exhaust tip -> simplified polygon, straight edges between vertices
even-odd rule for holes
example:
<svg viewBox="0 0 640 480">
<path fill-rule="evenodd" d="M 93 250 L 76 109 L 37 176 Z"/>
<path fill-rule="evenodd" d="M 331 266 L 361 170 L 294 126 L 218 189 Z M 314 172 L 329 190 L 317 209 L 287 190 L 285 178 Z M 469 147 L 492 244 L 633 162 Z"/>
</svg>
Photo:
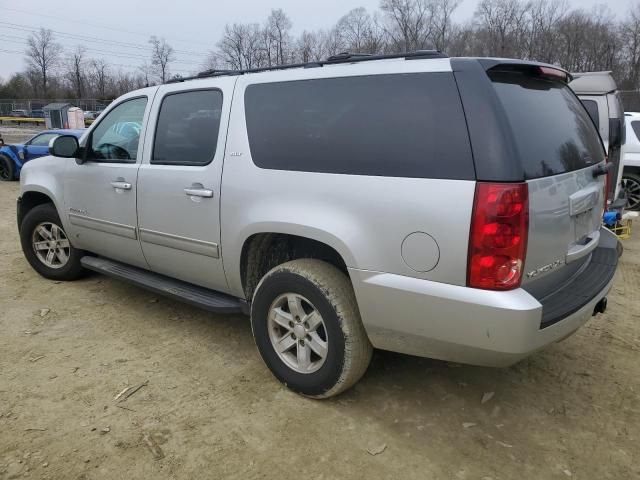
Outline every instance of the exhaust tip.
<svg viewBox="0 0 640 480">
<path fill-rule="evenodd" d="M 593 313 L 593 317 L 599 313 L 605 313 L 605 312 L 607 308 L 607 304 L 608 302 L 606 297 L 604 297 L 595 305 Z"/>
</svg>

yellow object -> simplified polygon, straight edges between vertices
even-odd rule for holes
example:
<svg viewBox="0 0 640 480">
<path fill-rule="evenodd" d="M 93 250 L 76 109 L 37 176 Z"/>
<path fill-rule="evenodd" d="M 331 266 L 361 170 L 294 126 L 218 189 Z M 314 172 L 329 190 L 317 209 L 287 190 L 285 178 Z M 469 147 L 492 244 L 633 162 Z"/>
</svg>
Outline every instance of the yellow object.
<svg viewBox="0 0 640 480">
<path fill-rule="evenodd" d="M 610 230 L 615 234 L 616 234 L 619 239 L 623 240 L 631 238 L 632 228 L 632 219 L 627 219 L 617 223 L 615 227 L 611 227 Z"/>
<path fill-rule="evenodd" d="M 7 117 L 0 117 L 0 123 L 5 122 L 31 123 L 44 124 L 45 122 L 44 118 L 39 118 Z"/>
</svg>

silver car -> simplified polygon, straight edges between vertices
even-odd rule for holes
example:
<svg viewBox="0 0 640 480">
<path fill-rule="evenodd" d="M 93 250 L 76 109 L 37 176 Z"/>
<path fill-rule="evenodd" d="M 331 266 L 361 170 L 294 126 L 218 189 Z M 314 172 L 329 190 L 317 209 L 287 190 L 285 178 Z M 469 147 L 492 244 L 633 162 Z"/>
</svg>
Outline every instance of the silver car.
<svg viewBox="0 0 640 480">
<path fill-rule="evenodd" d="M 556 67 L 517 60 L 450 58 L 437 52 L 425 51 L 407 54 L 378 56 L 342 55 L 311 64 L 232 72 L 205 72 L 199 76 L 129 93 L 114 101 L 79 141 L 63 135 L 50 144 L 51 156 L 32 161 L 22 170 L 18 217 L 23 252 L 34 269 L 47 278 L 72 281 L 91 269 L 218 313 L 250 314 L 254 338 L 264 361 L 276 377 L 294 391 L 317 399 L 336 395 L 356 383 L 368 368 L 373 348 L 484 366 L 506 366 L 572 334 L 594 314 L 605 310 L 620 251 L 616 237 L 601 227 L 608 171 L 604 148 L 588 113 L 567 84 L 571 75 Z"/>
</svg>

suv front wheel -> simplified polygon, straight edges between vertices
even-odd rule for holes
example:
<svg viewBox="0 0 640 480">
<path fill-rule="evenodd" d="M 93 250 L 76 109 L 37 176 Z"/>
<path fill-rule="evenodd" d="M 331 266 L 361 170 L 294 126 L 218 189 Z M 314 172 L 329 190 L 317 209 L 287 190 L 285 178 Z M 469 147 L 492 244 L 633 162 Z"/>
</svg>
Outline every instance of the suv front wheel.
<svg viewBox="0 0 640 480">
<path fill-rule="evenodd" d="M 292 390 L 310 397 L 325 398 L 339 394 L 354 385 L 366 371 L 372 355 L 372 347 L 361 321 L 353 289 L 347 276 L 333 265 L 314 259 L 301 259 L 285 263 L 274 268 L 263 277 L 254 294 L 251 312 L 252 329 L 257 346 L 265 363 L 279 380 Z"/>
<path fill-rule="evenodd" d="M 35 207 L 26 214 L 20 226 L 20 236 L 21 244 L 25 257 L 34 269 L 45 278 L 56 280 L 74 280 L 82 276 L 85 271 L 80 262 L 83 252 L 74 248 L 71 244 L 63 227 L 54 205 L 50 204 L 43 204 Z"/>
</svg>

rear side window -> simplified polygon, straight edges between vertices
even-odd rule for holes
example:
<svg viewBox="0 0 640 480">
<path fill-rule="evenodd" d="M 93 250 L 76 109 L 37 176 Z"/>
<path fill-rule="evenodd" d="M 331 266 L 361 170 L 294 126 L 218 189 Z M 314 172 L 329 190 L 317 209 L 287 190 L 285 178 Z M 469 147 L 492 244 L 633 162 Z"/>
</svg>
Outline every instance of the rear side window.
<svg viewBox="0 0 640 480">
<path fill-rule="evenodd" d="M 157 124 L 151 164 L 186 165 L 200 166 L 209 164 L 215 156 L 222 109 L 222 92 L 218 90 L 200 90 L 167 95 L 162 101 Z"/>
<path fill-rule="evenodd" d="M 640 121 L 632 121 L 631 124 L 632 128 L 637 139 L 640 140 Z"/>
<path fill-rule="evenodd" d="M 245 98 L 247 127 L 252 158 L 258 167 L 269 169 L 380 176 L 455 179 L 474 179 L 475 175 L 466 125 L 457 88 L 452 73 L 421 73 L 320 79 L 251 85 L 246 89 Z"/>
<path fill-rule="evenodd" d="M 510 125 L 526 178 L 530 179 L 554 175 L 572 171 L 596 164 L 604 160 L 605 154 L 598 132 L 581 102 L 566 85 L 559 82 L 534 77 L 516 72 L 489 72 L 496 92 Z"/>
<path fill-rule="evenodd" d="M 597 102 L 593 100 L 582 100 L 582 102 L 597 129 L 599 129 L 599 110 Z"/>
</svg>

